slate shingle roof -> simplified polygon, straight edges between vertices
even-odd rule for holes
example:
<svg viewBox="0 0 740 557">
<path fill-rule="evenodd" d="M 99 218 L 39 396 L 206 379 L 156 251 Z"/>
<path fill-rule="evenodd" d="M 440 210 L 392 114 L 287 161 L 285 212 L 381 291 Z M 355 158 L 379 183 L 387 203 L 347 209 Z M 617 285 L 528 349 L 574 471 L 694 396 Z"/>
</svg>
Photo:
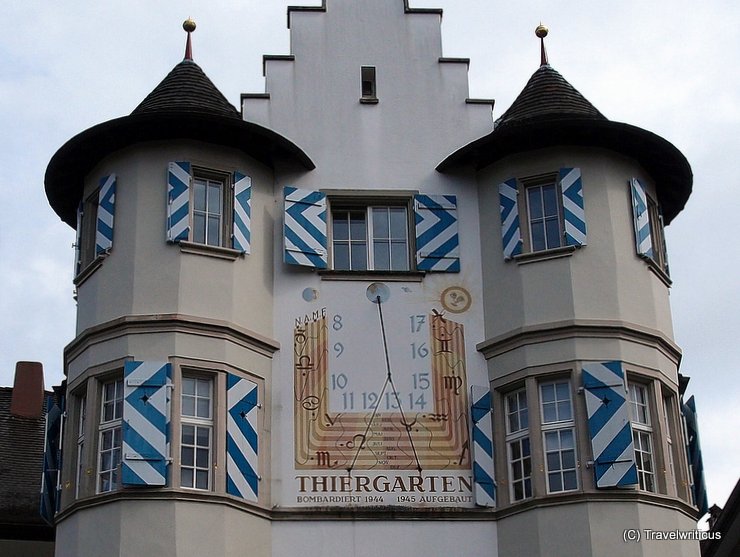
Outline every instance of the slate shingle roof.
<svg viewBox="0 0 740 557">
<path fill-rule="evenodd" d="M 542 65 L 532 76 L 522 91 L 509 108 L 497 121 L 497 126 L 513 125 L 533 119 L 586 118 L 605 120 L 607 119 L 578 91 L 558 72 L 548 65 Z"/>
<path fill-rule="evenodd" d="M 162 81 L 133 111 L 131 115 L 156 112 L 186 112 L 240 119 L 239 113 L 227 100 L 197 64 L 190 60 L 184 60 L 173 68 L 173 69 Z"/>
<path fill-rule="evenodd" d="M 42 520 L 39 512 L 41 480 L 43 460 L 45 417 L 29 418 L 13 416 L 10 412 L 13 388 L 0 387 L 0 539 L 53 539 L 53 529 Z"/>
</svg>

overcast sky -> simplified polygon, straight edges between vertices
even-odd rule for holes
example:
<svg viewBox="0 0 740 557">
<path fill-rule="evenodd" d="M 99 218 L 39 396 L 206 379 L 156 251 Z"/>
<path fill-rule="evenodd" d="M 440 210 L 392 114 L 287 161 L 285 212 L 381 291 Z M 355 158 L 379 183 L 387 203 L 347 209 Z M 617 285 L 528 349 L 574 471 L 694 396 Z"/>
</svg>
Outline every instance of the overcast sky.
<svg viewBox="0 0 740 557">
<path fill-rule="evenodd" d="M 734 0 L 621 0 L 617 2 L 566 0 L 507 2 L 499 0 L 411 0 L 412 7 L 443 7 L 443 55 L 470 58 L 470 97 L 496 98 L 495 117 L 507 108 L 539 65 L 539 44 L 533 33 L 540 20 L 551 29 L 547 41 L 550 63 L 609 119 L 637 125 L 668 139 L 686 155 L 694 171 L 694 190 L 687 207 L 666 231 L 673 284 L 671 295 L 676 340 L 684 354 L 680 372 L 692 378 L 687 393 L 696 395 L 710 504 L 724 505 L 740 471 L 740 383 L 735 374 L 740 372 L 740 297 L 738 293 L 740 254 L 735 229 L 740 211 L 737 159 L 740 155 L 740 32 L 740 3 Z M 195 19 L 194 58 L 234 106 L 238 106 L 240 92 L 263 92 L 262 54 L 289 54 L 286 8 L 289 3 L 282 0 L 65 0 L 3 0 L 0 4 L 0 143 L 0 205 L 5 216 L 0 222 L 0 293 L 0 386 L 11 386 L 16 360 L 43 361 L 47 387 L 62 381 L 62 348 L 74 338 L 75 310 L 72 281 L 74 231 L 60 221 L 47 204 L 42 181 L 52 154 L 71 137 L 93 125 L 128 114 L 183 57 L 185 35 L 180 26 L 188 15 Z"/>
</svg>

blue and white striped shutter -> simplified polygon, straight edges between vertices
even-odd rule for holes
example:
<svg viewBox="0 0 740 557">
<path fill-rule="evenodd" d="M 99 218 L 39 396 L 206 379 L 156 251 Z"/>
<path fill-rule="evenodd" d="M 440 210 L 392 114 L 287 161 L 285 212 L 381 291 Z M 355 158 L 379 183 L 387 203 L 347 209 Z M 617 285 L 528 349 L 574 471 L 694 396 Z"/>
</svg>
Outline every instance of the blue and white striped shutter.
<svg viewBox="0 0 740 557">
<path fill-rule="evenodd" d="M 242 252 L 249 255 L 251 248 L 250 242 L 251 216 L 251 178 L 240 172 L 236 171 L 233 176 L 233 191 L 234 197 L 233 220 L 233 248 Z"/>
<path fill-rule="evenodd" d="M 478 386 L 471 386 L 471 400 L 473 401 L 471 411 L 473 427 L 472 446 L 474 490 L 475 501 L 476 505 L 486 507 L 495 507 L 496 491 L 494 464 L 493 435 L 492 424 L 492 395 L 489 388 Z"/>
<path fill-rule="evenodd" d="M 112 174 L 101 179 L 99 185 L 99 193 L 96 228 L 96 244 L 95 251 L 96 255 L 106 254 L 112 249 L 113 239 L 115 207 L 116 185 L 116 175 Z"/>
<path fill-rule="evenodd" d="M 562 203 L 564 216 L 565 238 L 565 245 L 570 246 L 579 246 L 586 245 L 586 227 L 581 172 L 580 168 L 561 168 L 559 172 L 559 179 L 562 196 Z"/>
<path fill-rule="evenodd" d="M 653 253 L 651 231 L 646 192 L 644 187 L 637 178 L 632 178 L 630 184 L 633 213 L 633 220 L 637 255 L 653 258 Z"/>
<path fill-rule="evenodd" d="M 617 361 L 591 363 L 583 365 L 583 384 L 588 417 L 588 424 L 593 453 L 596 484 L 597 488 L 630 486 L 638 483 L 631 426 L 628 409 L 627 394 L 621 362 Z"/>
<path fill-rule="evenodd" d="M 508 260 L 522 253 L 522 243 L 518 205 L 518 191 L 516 179 L 513 178 L 499 184 L 500 212 L 501 216 L 502 238 L 504 258 Z"/>
<path fill-rule="evenodd" d="M 76 277 L 81 270 L 81 252 L 83 211 L 84 203 L 80 201 L 77 211 L 76 232 L 76 238 L 74 246 L 75 248 L 75 253 L 74 276 Z"/>
<path fill-rule="evenodd" d="M 460 261 L 457 210 L 457 201 L 454 195 L 421 195 L 414 196 L 415 229 L 416 235 L 416 268 L 421 271 L 436 272 L 460 272 Z"/>
<path fill-rule="evenodd" d="M 169 389 L 171 374 L 171 364 L 164 362 L 151 362 L 129 361 L 124 365 L 124 386 L 122 446 L 122 484 L 129 486 L 165 486 L 167 481 L 167 472 L 169 439 Z"/>
<path fill-rule="evenodd" d="M 189 207 L 189 192 L 191 177 L 191 164 L 187 162 L 171 162 L 168 166 L 167 188 L 168 192 L 167 203 L 167 240 L 172 242 L 185 241 L 189 239 L 190 226 Z"/>
<path fill-rule="evenodd" d="M 288 186 L 284 188 L 285 209 L 284 222 L 284 259 L 286 263 L 320 269 L 327 269 L 327 226 L 326 195 L 318 191 L 300 189 Z"/>
<path fill-rule="evenodd" d="M 255 503 L 258 499 L 258 485 L 259 481 L 258 468 L 259 441 L 258 436 L 258 385 L 250 380 L 228 373 L 227 380 L 227 480 L 226 489 L 227 493 Z"/>
</svg>

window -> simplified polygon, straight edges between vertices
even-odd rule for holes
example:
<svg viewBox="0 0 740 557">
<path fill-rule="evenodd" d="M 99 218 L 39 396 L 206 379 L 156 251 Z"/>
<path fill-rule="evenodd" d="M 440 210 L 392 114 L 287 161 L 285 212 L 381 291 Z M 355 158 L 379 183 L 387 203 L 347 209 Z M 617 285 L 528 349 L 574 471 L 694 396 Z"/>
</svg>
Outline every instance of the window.
<svg viewBox="0 0 740 557">
<path fill-rule="evenodd" d="M 659 205 L 650 197 L 646 188 L 637 178 L 631 178 L 630 183 L 636 251 L 639 256 L 653 263 L 661 270 L 667 274 L 669 270 L 667 260 L 667 254 L 665 242 L 663 220 Z"/>
<path fill-rule="evenodd" d="M 197 243 L 215 246 L 221 246 L 224 235 L 224 210 L 223 206 L 224 190 L 224 185 L 223 181 L 195 177 L 193 181 L 193 226 L 192 241 Z"/>
<path fill-rule="evenodd" d="M 677 485 L 673 449 L 674 451 L 673 440 L 674 436 L 673 431 L 671 415 L 672 415 L 673 401 L 672 397 L 663 397 L 663 407 L 664 425 L 667 449 L 668 471 L 668 480 L 675 486 Z"/>
<path fill-rule="evenodd" d="M 80 498 L 80 486 L 84 476 L 84 455 L 85 433 L 86 409 L 86 396 L 83 395 L 77 398 L 77 461 L 77 465 L 75 483 L 75 497 Z"/>
<path fill-rule="evenodd" d="M 96 256 L 96 228 L 99 198 L 99 190 L 96 189 L 82 204 L 82 212 L 78 242 L 79 244 L 79 265 L 78 272 L 82 270 L 92 263 Z"/>
<path fill-rule="evenodd" d="M 365 271 L 370 270 L 397 271 L 406 271 L 410 270 L 408 205 L 377 205 L 365 206 L 351 205 L 347 206 L 339 204 L 332 207 L 332 253 L 333 269 L 338 270 Z"/>
<path fill-rule="evenodd" d="M 587 233 L 583 188 L 580 167 L 563 167 L 559 171 L 523 178 L 511 178 L 499 184 L 499 196 L 501 223 L 501 234 L 504 260 L 510 260 L 530 254 L 568 247 L 576 248 L 586 245 Z M 559 250 L 557 256 L 565 256 L 574 250 Z"/>
<path fill-rule="evenodd" d="M 667 253 L 664 232 L 663 218 L 658 205 L 652 198 L 648 197 L 647 201 L 652 243 L 652 259 L 659 267 L 667 273 L 669 272 L 667 257 Z"/>
<path fill-rule="evenodd" d="M 640 489 L 652 492 L 656 492 L 653 456 L 652 431 L 647 386 L 631 382 L 629 384 L 630 414 L 633 433 L 633 440 L 639 485 Z"/>
<path fill-rule="evenodd" d="M 558 381 L 540 384 L 541 415 L 548 493 L 554 493 L 573 490 L 577 489 L 576 458 L 574 427 L 570 384 L 568 380 Z"/>
<path fill-rule="evenodd" d="M 181 426 L 180 483 L 181 487 L 203 490 L 211 490 L 211 483 L 212 442 L 213 436 L 213 382 L 210 378 L 190 377 L 184 376 L 182 382 L 181 407 Z"/>
<path fill-rule="evenodd" d="M 527 204 L 527 216 L 530 250 L 534 252 L 550 249 L 557 248 L 563 245 L 562 209 L 559 201 L 560 197 L 555 179 L 551 182 L 534 185 L 525 185 Z"/>
<path fill-rule="evenodd" d="M 120 482 L 121 447 L 123 399 L 123 380 L 108 381 L 102 385 L 102 394 L 101 417 L 99 429 L 98 468 L 98 493 L 113 491 L 119 488 Z"/>
<path fill-rule="evenodd" d="M 532 496 L 531 468 L 531 451 L 528 426 L 528 408 L 525 388 L 506 395 L 507 450 L 508 454 L 511 491 L 510 496 L 512 501 L 519 501 Z"/>
<path fill-rule="evenodd" d="M 377 101 L 376 78 L 376 68 L 371 66 L 363 66 L 361 69 L 361 102 L 372 103 Z"/>
<path fill-rule="evenodd" d="M 238 170 L 232 173 L 197 167 L 186 161 L 169 163 L 167 177 L 167 241 L 179 244 L 185 251 L 232 259 L 239 255 L 229 250 L 235 250 L 244 254 L 250 253 L 251 200 L 251 178 Z M 203 246 L 225 249 L 199 249 Z"/>
</svg>

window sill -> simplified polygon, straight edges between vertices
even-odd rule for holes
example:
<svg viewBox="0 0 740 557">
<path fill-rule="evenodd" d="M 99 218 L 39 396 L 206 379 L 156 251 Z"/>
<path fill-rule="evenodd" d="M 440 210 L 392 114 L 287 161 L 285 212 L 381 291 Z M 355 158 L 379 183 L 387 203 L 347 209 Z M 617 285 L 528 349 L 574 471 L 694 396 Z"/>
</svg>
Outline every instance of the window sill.
<svg viewBox="0 0 740 557">
<path fill-rule="evenodd" d="M 109 254 L 109 252 L 106 252 L 96 256 L 90 263 L 81 270 L 73 280 L 73 284 L 77 287 L 84 283 L 97 269 L 101 267 L 104 260 Z"/>
<path fill-rule="evenodd" d="M 241 251 L 230 248 L 200 244 L 187 241 L 175 242 L 179 245 L 181 252 L 211 257 L 233 261 L 245 254 Z"/>
<path fill-rule="evenodd" d="M 374 281 L 381 280 L 391 282 L 421 282 L 425 274 L 423 271 L 350 271 L 328 270 L 321 270 L 318 273 L 322 280 L 347 281 Z"/>
<path fill-rule="evenodd" d="M 361 97 L 359 102 L 362 104 L 377 104 L 379 103 L 379 99 L 374 97 Z"/>
<path fill-rule="evenodd" d="M 573 253 L 581 246 L 565 246 L 556 248 L 534 252 L 527 253 L 515 256 L 513 259 L 517 264 L 522 265 L 536 262 L 556 259 L 573 256 Z"/>
<path fill-rule="evenodd" d="M 649 270 L 655 274 L 669 289 L 672 285 L 672 281 L 670 277 L 652 258 L 645 256 L 639 256 L 644 260 L 647 265 Z"/>
</svg>

